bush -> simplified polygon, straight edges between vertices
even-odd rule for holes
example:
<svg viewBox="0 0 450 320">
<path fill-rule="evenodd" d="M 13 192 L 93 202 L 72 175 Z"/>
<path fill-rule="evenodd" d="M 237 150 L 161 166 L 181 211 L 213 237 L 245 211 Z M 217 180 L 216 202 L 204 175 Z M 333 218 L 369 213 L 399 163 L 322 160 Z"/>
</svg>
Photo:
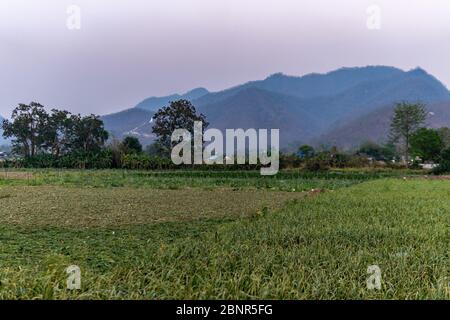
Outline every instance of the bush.
<svg viewBox="0 0 450 320">
<path fill-rule="evenodd" d="M 370 165 L 371 164 L 367 157 L 357 156 L 359 155 L 354 155 L 349 157 L 346 164 L 348 167 L 357 168 L 366 167 Z M 373 163 L 374 167 L 376 165 L 381 165 L 378 163 Z"/>
<path fill-rule="evenodd" d="M 435 174 L 439 174 L 450 173 L 450 148 L 448 148 L 443 151 L 442 152 L 440 158 L 440 162 L 439 166 L 432 170 L 434 171 L 431 171 Z"/>
<path fill-rule="evenodd" d="M 309 171 L 324 171 L 330 168 L 351 168 L 366 167 L 370 164 L 368 158 L 357 155 L 352 155 L 336 152 L 333 153 L 329 152 L 321 152 L 314 157 L 305 161 L 305 169 Z"/>
<path fill-rule="evenodd" d="M 122 168 L 126 169 L 141 170 L 153 170 L 157 169 L 160 170 L 173 168 L 175 166 L 170 159 L 157 156 L 150 156 L 146 154 L 125 154 L 122 159 Z"/>
<path fill-rule="evenodd" d="M 321 171 L 325 171 L 329 170 L 330 166 L 328 161 L 325 160 L 318 157 L 314 157 L 316 158 L 308 159 L 305 163 L 305 169 L 308 171 L 316 172 Z"/>
<path fill-rule="evenodd" d="M 205 164 L 201 165 L 174 165 L 170 158 L 163 157 L 154 155 L 153 156 L 146 154 L 128 154 L 122 156 L 122 168 L 126 169 L 135 170 L 156 170 L 179 169 L 191 169 L 208 171 L 212 171 L 216 170 L 223 171 L 223 170 L 230 171 L 239 170 L 237 171 L 245 170 L 258 170 L 261 168 L 261 164 L 244 164 L 240 165 L 236 164 L 232 165 L 218 164 L 213 164 L 209 165 Z"/>
<path fill-rule="evenodd" d="M 290 155 L 280 154 L 280 159 L 279 157 L 280 164 L 280 168 L 285 169 L 293 168 L 297 168 L 301 165 L 302 161 L 297 155 Z"/>
<path fill-rule="evenodd" d="M 110 150 L 105 150 L 98 152 L 76 153 L 58 157 L 50 154 L 41 154 L 14 160 L 3 161 L 3 167 L 30 168 L 58 168 L 91 169 L 102 169 L 111 168 L 112 164 L 112 155 Z"/>
</svg>

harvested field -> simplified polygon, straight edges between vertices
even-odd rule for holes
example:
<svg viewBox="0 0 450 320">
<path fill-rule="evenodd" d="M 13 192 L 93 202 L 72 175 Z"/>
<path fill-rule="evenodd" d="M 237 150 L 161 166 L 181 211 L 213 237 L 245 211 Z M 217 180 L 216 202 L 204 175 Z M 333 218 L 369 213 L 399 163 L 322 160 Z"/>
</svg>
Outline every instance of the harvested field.
<svg viewBox="0 0 450 320">
<path fill-rule="evenodd" d="M 262 190 L 236 190 L 223 188 L 211 190 L 195 189 L 165 190 L 158 189 L 116 188 L 69 188 L 58 186 L 16 186 L 0 188 L 0 223 L 15 224 L 32 227 L 45 226 L 72 227 L 99 227 L 132 225 L 168 221 L 192 220 L 204 218 L 231 217 L 247 216 L 256 213 L 264 208 L 273 209 L 281 207 L 286 201 L 303 197 L 303 193 L 281 192 Z"/>
</svg>

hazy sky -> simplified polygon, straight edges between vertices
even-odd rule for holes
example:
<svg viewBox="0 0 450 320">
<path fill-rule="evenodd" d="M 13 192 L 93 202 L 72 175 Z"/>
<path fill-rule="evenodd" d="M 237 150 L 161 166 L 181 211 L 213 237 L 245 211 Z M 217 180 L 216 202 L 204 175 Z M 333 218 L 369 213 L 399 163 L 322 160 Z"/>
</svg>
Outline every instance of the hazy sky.
<svg viewBox="0 0 450 320">
<path fill-rule="evenodd" d="M 272 73 L 281 72 L 292 75 L 301 75 L 312 72 L 324 72 L 344 66 L 391 65 L 407 70 L 420 65 L 450 87 L 450 0 L 444 0 L 178 0 L 0 0 L 0 115 L 9 116 L 12 109 L 19 102 L 37 101 L 49 107 L 65 108 L 73 112 L 105 114 L 131 107 L 148 96 L 183 92 L 201 85 L 211 90 L 218 90 L 250 80 L 261 79 Z M 380 29 L 368 29 L 367 21 L 374 13 L 365 11 L 372 5 L 379 5 L 381 22 Z M 72 26 L 75 20 L 67 10 L 70 5 L 77 5 L 81 11 L 81 29 L 70 30 L 67 26 L 68 19 Z"/>
</svg>

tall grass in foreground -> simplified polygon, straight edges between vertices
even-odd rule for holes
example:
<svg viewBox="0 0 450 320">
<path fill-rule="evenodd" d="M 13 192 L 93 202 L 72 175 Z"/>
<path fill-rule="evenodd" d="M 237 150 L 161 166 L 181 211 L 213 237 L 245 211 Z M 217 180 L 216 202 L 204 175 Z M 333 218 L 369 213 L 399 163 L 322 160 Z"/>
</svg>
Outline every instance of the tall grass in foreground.
<svg viewBox="0 0 450 320">
<path fill-rule="evenodd" d="M 0 253 L 0 298 L 146 299 L 381 299 L 448 299 L 450 201 L 450 185 L 448 181 L 435 181 L 387 179 L 367 182 L 291 203 L 278 212 L 262 212 L 249 218 L 234 220 L 201 220 L 188 223 L 164 223 L 125 228 L 64 229 L 60 228 L 33 229 L 16 226 L 1 226 L 0 239 L 2 246 Z M 70 291 L 65 288 L 66 275 L 63 270 L 70 264 L 80 265 L 82 272 L 82 290 Z M 382 290 L 368 290 L 366 286 L 368 265 L 378 265 L 382 272 Z"/>
</svg>

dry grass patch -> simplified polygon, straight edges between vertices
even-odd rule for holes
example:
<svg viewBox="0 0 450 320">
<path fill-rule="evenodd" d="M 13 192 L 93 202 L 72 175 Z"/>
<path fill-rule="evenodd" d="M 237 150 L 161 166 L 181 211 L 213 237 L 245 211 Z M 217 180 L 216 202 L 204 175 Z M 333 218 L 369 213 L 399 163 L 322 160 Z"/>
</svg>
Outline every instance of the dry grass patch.
<svg viewBox="0 0 450 320">
<path fill-rule="evenodd" d="M 243 190 L 221 189 L 208 190 L 198 189 L 165 190 L 155 189 L 119 188 L 69 188 L 58 186 L 10 186 L 0 188 L 0 223 L 4 224 L 28 226 L 32 227 L 41 226 L 70 227 L 104 227 L 126 225 L 133 225 L 169 221 L 191 220 L 207 218 L 248 216 L 265 207 L 269 209 L 276 209 L 283 205 L 286 201 L 303 197 L 301 193 L 280 192 L 260 190 Z"/>
<path fill-rule="evenodd" d="M 26 171 L 10 171 L 2 170 L 4 171 L 0 171 L 0 179 L 26 180 L 31 179 L 34 177 L 32 172 Z"/>
</svg>

